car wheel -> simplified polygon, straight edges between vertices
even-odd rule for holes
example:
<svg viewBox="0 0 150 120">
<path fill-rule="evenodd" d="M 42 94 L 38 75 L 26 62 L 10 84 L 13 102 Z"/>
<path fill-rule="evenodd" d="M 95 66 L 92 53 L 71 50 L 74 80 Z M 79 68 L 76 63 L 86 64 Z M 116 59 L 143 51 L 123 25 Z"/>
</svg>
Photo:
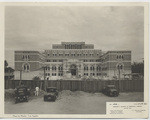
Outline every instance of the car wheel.
<svg viewBox="0 0 150 120">
<path fill-rule="evenodd" d="M 56 95 L 53 99 L 54 103 L 56 99 Z"/>
<path fill-rule="evenodd" d="M 26 102 L 28 102 L 28 98 L 26 98 Z"/>
<path fill-rule="evenodd" d="M 112 94 L 113 93 L 109 92 L 109 96 L 112 96 Z"/>
<path fill-rule="evenodd" d="M 44 101 L 46 101 L 46 97 L 44 97 Z"/>
<path fill-rule="evenodd" d="M 17 98 L 15 101 L 15 104 L 19 103 L 18 102 Z"/>
<path fill-rule="evenodd" d="M 113 92 L 113 96 L 116 97 L 117 97 L 117 92 Z"/>
<path fill-rule="evenodd" d="M 116 91 L 114 96 L 117 97 L 118 97 L 118 95 Z"/>
</svg>

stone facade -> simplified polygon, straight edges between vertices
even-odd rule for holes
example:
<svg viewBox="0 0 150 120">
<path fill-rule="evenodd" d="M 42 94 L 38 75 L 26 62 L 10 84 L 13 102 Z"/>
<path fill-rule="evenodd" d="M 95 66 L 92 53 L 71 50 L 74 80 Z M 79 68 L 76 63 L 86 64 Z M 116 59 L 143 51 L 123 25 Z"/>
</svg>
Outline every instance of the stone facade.
<svg viewBox="0 0 150 120">
<path fill-rule="evenodd" d="M 125 74 L 131 73 L 131 51 L 109 51 L 105 53 L 98 49 L 94 49 L 94 45 L 90 44 L 85 44 L 85 42 L 63 42 L 60 44 L 55 44 L 53 45 L 51 50 L 45 50 L 44 52 L 34 51 L 15 51 L 15 69 L 16 73 L 20 70 L 26 74 L 23 79 L 31 79 L 35 76 L 39 76 L 43 79 L 44 74 L 44 70 L 45 68 L 45 73 L 46 79 L 50 80 L 51 79 L 80 79 L 84 77 L 105 78 L 111 79 L 114 77 L 118 77 L 120 72 L 120 77 L 122 78 L 124 73 Z M 16 74 L 15 78 L 18 79 L 19 74 Z"/>
<path fill-rule="evenodd" d="M 126 74 L 130 74 L 131 72 L 131 51 L 108 51 L 108 52 L 101 56 L 102 70 L 102 76 L 107 76 L 109 78 L 115 77 L 113 76 L 119 77 L 119 73 L 120 71 L 120 76 L 121 78 L 125 77 L 122 75 Z"/>
</svg>

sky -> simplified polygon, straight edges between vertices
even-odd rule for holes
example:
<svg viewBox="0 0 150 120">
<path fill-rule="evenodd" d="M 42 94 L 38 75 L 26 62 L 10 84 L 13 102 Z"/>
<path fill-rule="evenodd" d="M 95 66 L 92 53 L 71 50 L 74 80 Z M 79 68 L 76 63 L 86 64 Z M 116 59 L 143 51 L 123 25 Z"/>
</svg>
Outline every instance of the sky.
<svg viewBox="0 0 150 120">
<path fill-rule="evenodd" d="M 115 50 L 132 50 L 132 61 L 142 61 L 144 54 L 144 11 L 143 7 L 137 6 L 17 6 L 9 6 L 5 8 L 5 58 L 8 62 L 9 66 L 14 67 L 14 50 L 40 50 L 51 49 L 53 44 L 59 44 L 62 42 L 84 42 L 88 44 L 94 44 L 95 49 L 101 49 L 102 51 Z"/>
</svg>

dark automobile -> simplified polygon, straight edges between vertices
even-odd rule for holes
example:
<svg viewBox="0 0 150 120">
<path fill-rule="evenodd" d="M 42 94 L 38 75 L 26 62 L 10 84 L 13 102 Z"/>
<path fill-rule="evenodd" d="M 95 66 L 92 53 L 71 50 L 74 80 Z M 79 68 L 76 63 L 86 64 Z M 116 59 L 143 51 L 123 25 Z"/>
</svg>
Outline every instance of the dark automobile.
<svg viewBox="0 0 150 120">
<path fill-rule="evenodd" d="M 58 96 L 58 92 L 57 88 L 53 87 L 48 87 L 46 90 L 46 92 L 44 96 L 44 101 L 55 101 Z"/>
<path fill-rule="evenodd" d="M 102 93 L 109 96 L 116 97 L 120 94 L 119 93 L 115 86 L 116 85 L 107 85 L 102 91 Z"/>
<path fill-rule="evenodd" d="M 22 86 L 18 87 L 15 91 L 15 103 L 21 102 L 24 101 L 28 102 L 28 98 L 30 94 L 30 93 L 29 89 L 25 86 Z"/>
</svg>

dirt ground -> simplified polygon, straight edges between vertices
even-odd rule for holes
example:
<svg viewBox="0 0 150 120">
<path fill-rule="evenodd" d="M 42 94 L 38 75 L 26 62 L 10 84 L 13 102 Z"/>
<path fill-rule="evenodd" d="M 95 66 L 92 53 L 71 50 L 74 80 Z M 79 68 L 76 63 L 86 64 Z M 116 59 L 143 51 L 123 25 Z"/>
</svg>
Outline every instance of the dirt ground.
<svg viewBox="0 0 150 120">
<path fill-rule="evenodd" d="M 30 97 L 29 101 L 15 104 L 14 101 L 14 99 L 10 98 L 5 99 L 5 114 L 105 114 L 106 112 L 106 102 L 142 102 L 143 100 L 143 93 L 141 92 L 119 93 L 121 94 L 117 97 L 109 97 L 100 93 L 90 93 L 79 91 L 73 92 L 66 90 L 59 93 L 59 96 L 55 102 L 44 102 L 43 97 L 43 95 L 41 95 L 37 97 L 34 96 Z"/>
</svg>

